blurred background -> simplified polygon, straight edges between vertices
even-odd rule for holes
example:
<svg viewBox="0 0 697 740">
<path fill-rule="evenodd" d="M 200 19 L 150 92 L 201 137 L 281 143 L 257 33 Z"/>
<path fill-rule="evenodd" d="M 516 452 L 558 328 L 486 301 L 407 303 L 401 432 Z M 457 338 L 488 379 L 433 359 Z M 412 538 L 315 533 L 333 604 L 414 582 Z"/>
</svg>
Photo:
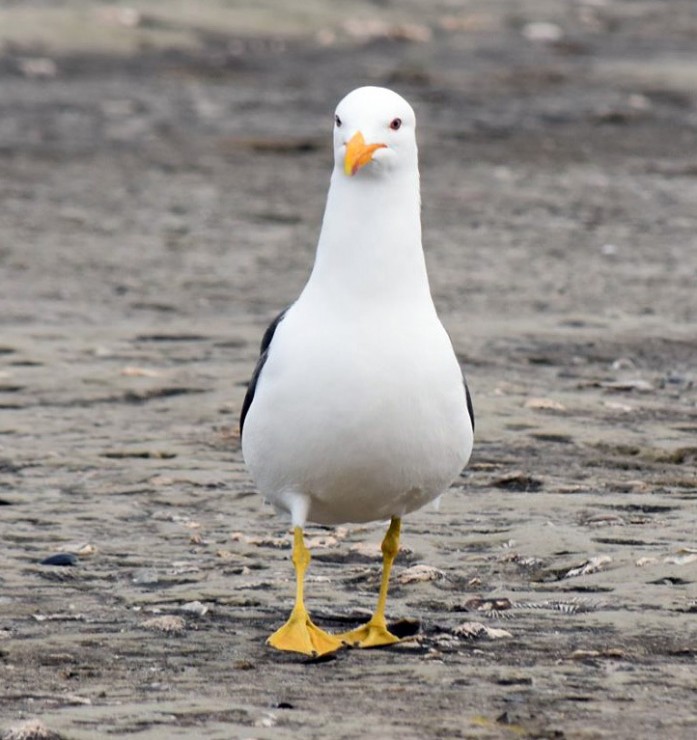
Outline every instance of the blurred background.
<svg viewBox="0 0 697 740">
<path fill-rule="evenodd" d="M 154 316 L 183 310 L 184 302 L 247 310 L 264 300 L 254 283 L 260 265 L 272 295 L 288 302 L 303 283 L 313 252 L 330 167 L 329 130 L 334 104 L 353 87 L 372 83 L 394 87 L 413 102 L 419 115 L 426 231 L 434 283 L 443 310 L 459 309 L 466 283 L 468 305 L 508 316 L 552 311 L 573 312 L 592 301 L 594 312 L 653 313 L 694 320 L 695 304 L 677 300 L 672 285 L 690 286 L 695 277 L 694 190 L 697 70 L 697 10 L 691 0 L 522 0 L 361 1 L 349 4 L 328 1 L 260 2 L 152 0 L 128 3 L 25 0 L 0 4 L 0 149 L 3 169 L 3 265 L 10 280 L 0 299 L 5 316 L 30 311 L 23 303 L 41 292 L 43 311 L 95 316 L 84 308 L 96 298 L 135 318 L 155 302 L 166 307 Z M 72 302 L 51 303 L 50 290 L 71 293 Z"/>
</svg>

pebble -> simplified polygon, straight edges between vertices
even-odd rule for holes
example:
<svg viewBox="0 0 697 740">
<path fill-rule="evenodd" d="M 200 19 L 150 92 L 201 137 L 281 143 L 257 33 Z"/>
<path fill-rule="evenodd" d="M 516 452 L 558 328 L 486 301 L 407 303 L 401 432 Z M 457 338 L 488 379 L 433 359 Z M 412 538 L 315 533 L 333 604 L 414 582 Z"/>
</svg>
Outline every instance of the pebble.
<svg viewBox="0 0 697 740">
<path fill-rule="evenodd" d="M 529 409 L 536 410 L 561 411 L 565 411 L 566 407 L 561 403 L 555 400 L 546 398 L 531 398 L 524 403 L 524 407 Z"/>
<path fill-rule="evenodd" d="M 492 628 L 478 622 L 464 622 L 452 630 L 453 634 L 458 637 L 466 639 L 480 639 L 484 638 L 492 640 L 498 639 L 509 638 L 513 637 L 512 633 L 506 630 L 498 628 Z"/>
<path fill-rule="evenodd" d="M 664 562 L 670 564 L 683 565 L 691 563 L 697 561 L 697 554 L 692 553 L 690 554 L 671 556 L 664 558 Z"/>
<path fill-rule="evenodd" d="M 238 660 L 234 662 L 232 667 L 236 670 L 244 670 L 242 671 L 250 670 L 254 670 L 256 667 L 254 663 L 248 660 L 242 659 L 243 660 Z"/>
<path fill-rule="evenodd" d="M 241 532 L 233 532 L 229 535 L 231 540 L 237 542 L 243 542 L 247 544 L 262 547 L 268 547 L 280 549 L 289 549 L 291 546 L 291 542 L 289 538 L 283 537 L 250 537 Z"/>
<path fill-rule="evenodd" d="M 125 366 L 120 372 L 121 375 L 128 377 L 144 377 L 153 378 L 160 377 L 162 373 L 154 369 L 132 366 Z"/>
<path fill-rule="evenodd" d="M 597 658 L 624 658 L 624 651 L 618 648 L 607 648 L 602 650 L 594 650 L 578 649 L 572 652 L 570 656 L 571 660 L 585 660 Z"/>
<path fill-rule="evenodd" d="M 617 402 L 609 401 L 604 401 L 603 404 L 608 410 L 615 411 L 621 413 L 630 413 L 634 411 L 634 407 L 630 406 L 630 405 Z"/>
<path fill-rule="evenodd" d="M 271 728 L 276 726 L 277 722 L 276 716 L 270 713 L 268 713 L 254 722 L 254 726 L 264 728 Z"/>
<path fill-rule="evenodd" d="M 0 740 L 63 740 L 63 736 L 60 734 L 51 730 L 45 725 L 37 719 L 32 719 L 9 728 L 0 736 Z"/>
<path fill-rule="evenodd" d="M 330 548 L 338 545 L 338 541 L 336 537 L 329 535 L 327 536 L 319 536 L 308 538 L 306 541 L 306 545 L 310 550 L 315 549 Z"/>
<path fill-rule="evenodd" d="M 432 30 L 427 26 L 421 24 L 411 23 L 392 24 L 379 20 L 367 21 L 363 20 L 347 20 L 342 25 L 342 30 L 350 37 L 366 42 L 384 38 L 403 41 L 422 43 L 429 41 L 432 36 Z"/>
<path fill-rule="evenodd" d="M 655 390 L 653 385 L 648 381 L 641 379 L 630 379 L 626 380 L 612 381 L 600 383 L 600 387 L 613 391 L 635 391 L 645 393 Z"/>
<path fill-rule="evenodd" d="M 582 523 L 588 526 L 600 527 L 605 526 L 624 526 L 625 522 L 623 518 L 615 514 L 594 514 L 583 519 Z"/>
<path fill-rule="evenodd" d="M 397 579 L 400 584 L 407 584 L 421 582 L 441 580 L 445 578 L 445 572 L 435 567 L 423 564 L 418 564 L 408 568 L 401 573 Z"/>
<path fill-rule="evenodd" d="M 58 553 L 43 559 L 40 563 L 41 565 L 58 566 L 75 566 L 78 562 L 78 557 L 71 553 Z"/>
<path fill-rule="evenodd" d="M 612 557 L 606 555 L 593 557 L 578 566 L 572 568 L 563 575 L 563 578 L 571 578 L 594 573 L 604 569 L 609 564 L 612 562 Z"/>
<path fill-rule="evenodd" d="M 490 598 L 474 597 L 467 600 L 464 605 L 468 611 L 493 612 L 505 611 L 513 608 L 513 604 L 510 599 L 505 597 L 495 598 Z"/>
<path fill-rule="evenodd" d="M 160 579 L 158 573 L 155 569 L 147 568 L 149 569 L 143 569 L 135 572 L 132 577 L 132 582 L 137 585 L 146 585 L 158 583 Z"/>
<path fill-rule="evenodd" d="M 20 71 L 25 77 L 32 78 L 51 78 L 56 77 L 58 69 L 56 63 L 52 59 L 43 57 L 21 57 L 17 63 Z"/>
<path fill-rule="evenodd" d="M 209 611 L 209 607 L 196 600 L 196 601 L 187 602 L 180 607 L 180 610 L 194 614 L 197 616 L 203 616 Z"/>
<path fill-rule="evenodd" d="M 180 633 L 184 631 L 186 624 L 182 617 L 171 615 L 163 615 L 146 620 L 142 625 L 144 628 L 152 630 L 159 631 L 170 634 Z"/>
<path fill-rule="evenodd" d="M 531 22 L 524 25 L 522 29 L 522 35 L 530 41 L 546 43 L 559 41 L 564 36 L 562 29 L 556 24 L 549 22 Z"/>
<path fill-rule="evenodd" d="M 613 361 L 611 365 L 611 369 L 615 371 L 626 370 L 631 370 L 636 371 L 636 364 L 632 358 L 624 357 L 620 357 Z"/>
</svg>

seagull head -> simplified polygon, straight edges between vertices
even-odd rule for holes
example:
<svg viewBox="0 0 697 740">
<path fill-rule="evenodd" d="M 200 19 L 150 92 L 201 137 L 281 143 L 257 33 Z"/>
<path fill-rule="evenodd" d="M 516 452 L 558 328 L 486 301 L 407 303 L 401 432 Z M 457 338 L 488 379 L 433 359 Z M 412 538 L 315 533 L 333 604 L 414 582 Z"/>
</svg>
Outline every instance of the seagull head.
<svg viewBox="0 0 697 740">
<path fill-rule="evenodd" d="M 347 177 L 366 176 L 380 177 L 399 169 L 416 169 L 418 160 L 415 132 L 415 115 L 411 106 L 401 96 L 389 89 L 369 86 L 355 89 L 342 99 L 335 110 L 334 135 L 335 167 Z"/>
</svg>

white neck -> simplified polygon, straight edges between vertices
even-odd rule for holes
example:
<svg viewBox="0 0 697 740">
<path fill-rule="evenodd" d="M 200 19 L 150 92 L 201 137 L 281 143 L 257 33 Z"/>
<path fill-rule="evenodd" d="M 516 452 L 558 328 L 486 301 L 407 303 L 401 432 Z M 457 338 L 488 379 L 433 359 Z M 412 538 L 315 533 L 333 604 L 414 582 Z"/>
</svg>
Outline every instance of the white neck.
<svg viewBox="0 0 697 740">
<path fill-rule="evenodd" d="M 373 309 L 380 304 L 392 306 L 433 306 L 429 286 L 421 240 L 420 201 L 418 170 L 371 177 L 366 173 L 348 178 L 338 166 L 333 172 L 314 267 L 304 293 L 308 297 L 319 297 L 330 305 L 368 305 Z"/>
</svg>

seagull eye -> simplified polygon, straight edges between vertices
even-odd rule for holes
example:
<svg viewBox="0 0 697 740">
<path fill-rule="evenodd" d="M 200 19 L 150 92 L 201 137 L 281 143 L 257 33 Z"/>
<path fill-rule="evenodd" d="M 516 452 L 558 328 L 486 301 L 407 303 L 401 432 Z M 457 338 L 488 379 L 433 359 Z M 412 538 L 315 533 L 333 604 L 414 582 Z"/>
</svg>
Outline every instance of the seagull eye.
<svg viewBox="0 0 697 740">
<path fill-rule="evenodd" d="M 400 118 L 396 118 L 391 121 L 389 125 L 392 130 L 396 131 L 400 129 L 402 124 L 402 120 Z"/>
<path fill-rule="evenodd" d="M 335 115 L 335 123 L 337 127 L 337 128 L 342 126 L 342 122 L 339 116 L 337 115 Z"/>
</svg>

